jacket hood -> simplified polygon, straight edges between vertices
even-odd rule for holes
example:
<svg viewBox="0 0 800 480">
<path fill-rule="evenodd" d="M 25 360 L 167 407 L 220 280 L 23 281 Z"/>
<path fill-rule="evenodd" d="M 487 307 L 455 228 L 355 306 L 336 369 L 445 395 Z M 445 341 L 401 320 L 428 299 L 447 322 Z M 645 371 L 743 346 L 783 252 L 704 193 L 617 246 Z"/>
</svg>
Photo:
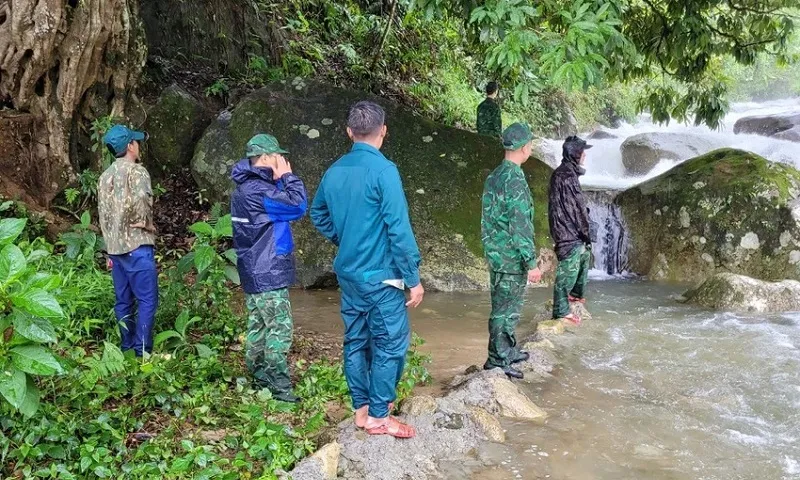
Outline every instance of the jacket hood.
<svg viewBox="0 0 800 480">
<path fill-rule="evenodd" d="M 561 163 L 567 166 L 577 175 L 580 176 L 585 175 L 586 171 L 579 163 L 579 160 L 568 156 L 564 156 Z"/>
<path fill-rule="evenodd" d="M 249 159 L 245 158 L 236 163 L 233 168 L 231 174 L 232 180 L 237 184 L 241 184 L 250 179 L 261 179 L 269 182 L 274 183 L 272 169 L 268 167 L 253 167 Z"/>
</svg>

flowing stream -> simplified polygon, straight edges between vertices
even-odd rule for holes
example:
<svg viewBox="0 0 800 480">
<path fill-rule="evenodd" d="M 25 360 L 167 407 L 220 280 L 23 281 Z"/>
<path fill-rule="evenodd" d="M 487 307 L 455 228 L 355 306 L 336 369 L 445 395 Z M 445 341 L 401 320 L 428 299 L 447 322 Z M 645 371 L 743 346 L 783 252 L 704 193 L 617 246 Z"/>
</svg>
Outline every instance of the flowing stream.
<svg viewBox="0 0 800 480">
<path fill-rule="evenodd" d="M 719 131 L 682 125 L 655 126 L 647 120 L 611 131 L 618 138 L 594 140 L 582 182 L 586 188 L 592 221 L 598 228 L 588 306 L 595 318 L 562 337 L 562 362 L 550 380 L 539 384 L 521 384 L 534 401 L 550 413 L 546 423 L 506 422 L 508 442 L 504 445 L 488 445 L 486 454 L 498 466 L 471 476 L 475 479 L 634 480 L 734 480 L 800 480 L 800 314 L 750 316 L 706 311 L 676 303 L 672 298 L 687 287 L 623 278 L 629 245 L 625 221 L 612 201 L 615 193 L 668 170 L 678 162 L 663 160 L 647 176 L 626 177 L 619 148 L 626 137 L 647 131 L 700 133 L 714 139 L 717 145 L 750 150 L 774 161 L 800 166 L 797 144 L 753 135 L 733 135 L 733 125 L 739 117 L 800 110 L 800 99 L 769 103 L 735 105 Z M 428 342 L 421 348 L 432 355 L 435 384 L 427 389 L 436 391 L 471 365 L 482 365 L 486 356 L 489 298 L 486 292 L 469 294 L 428 294 L 422 307 L 412 312 L 413 329 Z M 342 334 L 336 292 L 292 292 L 296 324 L 312 330 Z M 545 302 L 551 294 L 549 289 L 528 289 L 527 311 L 518 331 L 521 337 L 532 329 L 531 307 Z M 555 152 L 560 152 L 560 141 L 546 144 Z"/>
<path fill-rule="evenodd" d="M 550 416 L 544 425 L 506 422 L 508 442 L 504 446 L 492 445 L 489 454 L 500 467 L 472 476 L 476 479 L 558 479 L 562 480 L 679 479 L 800 479 L 800 315 L 744 316 L 704 311 L 675 303 L 671 296 L 684 290 L 679 286 L 630 280 L 590 282 L 590 308 L 595 317 L 559 341 L 566 344 L 561 355 L 563 361 L 551 380 L 541 384 L 521 385 Z M 422 308 L 412 312 L 413 329 L 427 341 L 422 349 L 432 354 L 435 383 L 430 389 L 436 390 L 470 365 L 483 363 L 486 357 L 488 293 L 427 295 Z M 337 295 L 332 292 L 292 292 L 292 299 L 297 325 L 326 332 L 341 333 Z M 531 327 L 531 310 L 551 296 L 549 289 L 528 289 L 526 316 L 519 328 L 523 336 Z"/>
<path fill-rule="evenodd" d="M 800 167 L 800 156 L 797 143 L 779 140 L 756 135 L 735 135 L 732 130 L 737 119 L 747 116 L 776 114 L 800 111 L 800 98 L 760 103 L 750 103 L 734 104 L 718 130 L 713 131 L 705 127 L 698 127 L 673 122 L 667 126 L 654 124 L 644 115 L 636 125 L 623 124 L 619 129 L 607 129 L 617 138 L 589 140 L 594 146 L 588 153 L 586 165 L 587 174 L 581 180 L 585 186 L 613 189 L 624 189 L 665 172 L 680 162 L 669 160 L 663 160 L 650 172 L 643 176 L 628 176 L 622 163 L 620 147 L 624 140 L 634 135 L 650 132 L 663 132 L 700 134 L 709 139 L 717 146 L 737 148 L 753 152 L 773 161 L 786 163 Z M 562 141 L 548 140 L 545 144 L 547 149 L 551 151 L 554 158 L 561 158 Z"/>
</svg>

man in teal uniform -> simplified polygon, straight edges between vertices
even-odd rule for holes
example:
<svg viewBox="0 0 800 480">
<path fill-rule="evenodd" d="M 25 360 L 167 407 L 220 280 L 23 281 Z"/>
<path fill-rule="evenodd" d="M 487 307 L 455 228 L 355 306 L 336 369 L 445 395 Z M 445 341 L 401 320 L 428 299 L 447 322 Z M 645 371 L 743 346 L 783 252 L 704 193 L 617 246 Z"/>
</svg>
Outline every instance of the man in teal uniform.
<svg viewBox="0 0 800 480">
<path fill-rule="evenodd" d="M 486 179 L 482 202 L 482 240 L 490 272 L 491 315 L 489 321 L 489 354 L 484 369 L 500 368 L 511 378 L 522 379 L 524 374 L 511 365 L 529 359 L 529 353 L 518 350 L 515 332 L 522 311 L 525 289 L 528 282 L 537 283 L 542 277 L 537 265 L 534 241 L 533 204 L 530 190 L 521 166 L 531 156 L 533 135 L 526 124 L 514 123 L 503 132 L 504 160 Z"/>
<path fill-rule="evenodd" d="M 372 102 L 359 102 L 351 107 L 348 117 L 347 132 L 354 144 L 351 150 L 328 169 L 319 186 L 310 211 L 312 222 L 319 231 L 339 248 L 334 264 L 341 292 L 341 312 L 345 328 L 344 349 L 344 369 L 356 415 L 356 424 L 371 434 L 409 438 L 415 436 L 415 429 L 390 416 L 390 406 L 397 397 L 396 388 L 404 369 L 405 356 L 410 344 L 410 327 L 406 307 L 416 307 L 421 303 L 424 293 L 419 274 L 420 255 L 410 223 L 406 199 L 397 167 L 380 152 L 387 132 L 384 109 Z M 410 301 L 406 301 L 404 287 L 410 287 Z"/>
</svg>

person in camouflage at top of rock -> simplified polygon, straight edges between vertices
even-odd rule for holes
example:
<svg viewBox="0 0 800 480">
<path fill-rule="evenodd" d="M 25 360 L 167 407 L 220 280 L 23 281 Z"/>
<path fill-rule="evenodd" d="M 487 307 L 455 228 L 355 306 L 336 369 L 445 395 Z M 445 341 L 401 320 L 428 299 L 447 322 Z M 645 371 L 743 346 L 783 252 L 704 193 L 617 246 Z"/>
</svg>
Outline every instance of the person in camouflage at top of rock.
<svg viewBox="0 0 800 480">
<path fill-rule="evenodd" d="M 139 163 L 140 145 L 147 137 L 145 133 L 134 131 L 120 125 L 115 125 L 104 135 L 103 142 L 117 159 L 100 177 L 98 183 L 98 204 L 101 229 L 109 259 L 116 298 L 115 313 L 120 326 L 122 350 L 133 350 L 138 357 L 152 350 L 152 330 L 158 302 L 158 275 L 154 255 L 155 234 L 152 209 L 153 202 L 150 177 L 146 169 Z"/>
<path fill-rule="evenodd" d="M 486 87 L 487 98 L 477 107 L 477 120 L 476 124 L 478 133 L 484 135 L 492 136 L 496 138 L 500 138 L 502 133 L 502 120 L 501 109 L 496 100 L 499 92 L 499 85 L 495 82 L 489 82 Z"/>
<path fill-rule="evenodd" d="M 529 353 L 518 350 L 515 332 L 522 311 L 525 289 L 528 282 L 537 283 L 541 278 L 541 272 L 538 268 L 534 241 L 533 204 L 531 193 L 521 165 L 531 156 L 533 135 L 527 125 L 514 123 L 503 132 L 504 160 L 486 179 L 482 201 L 482 241 L 490 272 L 490 291 L 492 308 L 489 323 L 489 354 L 484 369 L 500 368 L 511 378 L 523 379 L 523 374 L 511 365 L 529 359 Z"/>
<path fill-rule="evenodd" d="M 294 403 L 300 400 L 293 394 L 287 359 L 287 355 L 292 343 L 293 325 L 288 289 L 295 281 L 294 246 L 290 223 L 303 217 L 307 209 L 307 194 L 303 182 L 292 172 L 291 165 L 282 155 L 286 153 L 272 135 L 258 134 L 247 143 L 246 157 L 234 166 L 231 176 L 237 187 L 231 196 L 231 214 L 233 226 L 233 242 L 238 256 L 237 263 L 248 311 L 248 328 L 246 340 L 246 364 L 259 388 L 268 388 L 277 400 Z"/>
<path fill-rule="evenodd" d="M 554 172 L 551 178 L 549 198 L 549 225 L 559 263 L 557 269 L 553 300 L 553 318 L 566 320 L 579 325 L 582 319 L 570 312 L 570 302 L 585 303 L 585 292 L 591 255 L 592 231 L 590 227 L 589 212 L 578 178 L 586 172 L 583 167 L 586 157 L 586 150 L 593 146 L 576 136 L 570 136 L 564 141 L 562 163 Z"/>
</svg>

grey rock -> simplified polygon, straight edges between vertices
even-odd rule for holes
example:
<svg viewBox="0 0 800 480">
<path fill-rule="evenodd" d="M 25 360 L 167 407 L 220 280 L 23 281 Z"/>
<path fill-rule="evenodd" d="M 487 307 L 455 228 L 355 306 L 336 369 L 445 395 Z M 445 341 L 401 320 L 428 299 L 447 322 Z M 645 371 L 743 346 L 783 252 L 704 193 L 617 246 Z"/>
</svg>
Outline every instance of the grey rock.
<svg viewBox="0 0 800 480">
<path fill-rule="evenodd" d="M 629 175 L 643 175 L 648 173 L 662 160 L 683 161 L 708 152 L 722 146 L 706 136 L 697 134 L 664 132 L 651 132 L 635 135 L 626 139 L 620 147 L 624 166 Z"/>
<path fill-rule="evenodd" d="M 734 124 L 734 133 L 739 134 L 753 134 L 793 141 L 800 141 L 800 112 L 794 112 L 794 113 L 760 116 L 743 117 Z"/>
<path fill-rule="evenodd" d="M 800 282 L 793 280 L 785 280 L 778 282 L 769 282 L 731 273 L 719 273 L 704 282 L 698 287 L 684 294 L 687 302 L 693 304 L 716 310 L 740 312 L 765 313 L 776 313 L 792 311 L 800 311 Z"/>
<path fill-rule="evenodd" d="M 153 174 L 157 175 L 162 172 L 168 172 L 189 165 L 193 155 L 195 147 L 204 130 L 212 120 L 210 113 L 203 104 L 177 84 L 174 84 L 164 90 L 155 105 L 149 110 L 145 127 L 150 135 L 149 141 L 144 143 L 146 151 L 142 156 L 143 160 Z"/>
</svg>

